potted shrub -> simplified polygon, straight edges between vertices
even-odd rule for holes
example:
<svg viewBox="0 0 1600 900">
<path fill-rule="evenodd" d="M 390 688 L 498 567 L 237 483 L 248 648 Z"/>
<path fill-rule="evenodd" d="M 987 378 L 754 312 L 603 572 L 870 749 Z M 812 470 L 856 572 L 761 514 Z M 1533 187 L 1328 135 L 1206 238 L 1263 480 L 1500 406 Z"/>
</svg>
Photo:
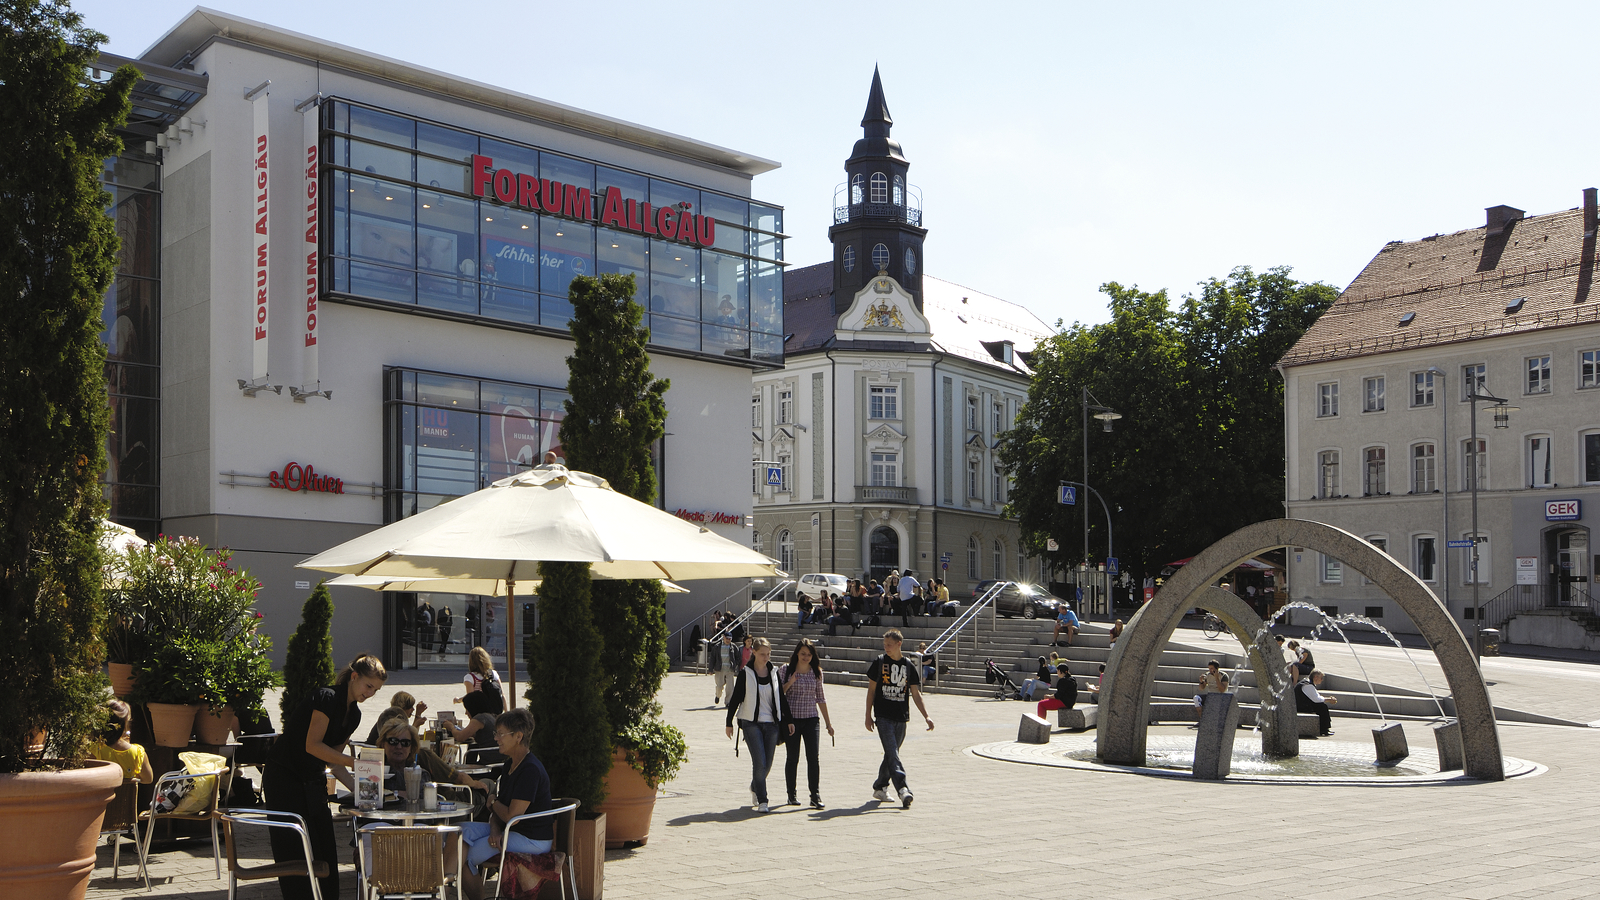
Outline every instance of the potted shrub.
<svg viewBox="0 0 1600 900">
<path fill-rule="evenodd" d="M 107 610 L 106 647 L 109 674 L 113 691 L 119 697 L 129 697 L 133 684 L 133 665 L 147 653 L 145 611 L 138 596 L 120 588 L 120 574 L 109 579 L 119 585 L 106 591 Z M 124 558 L 118 555 L 109 566 L 112 571 L 120 569 Z"/>
<path fill-rule="evenodd" d="M 152 646 L 148 656 L 135 666 L 136 686 L 131 696 L 133 701 L 148 708 L 154 740 L 159 746 L 177 748 L 187 747 L 194 729 L 196 716 L 205 700 L 219 696 L 213 674 L 219 667 L 219 648 L 213 643 L 187 635 L 174 635 Z"/>
<path fill-rule="evenodd" d="M 237 640 L 225 650 L 215 685 L 215 695 L 207 699 L 214 709 L 220 706 L 223 714 L 218 716 L 202 712 L 197 719 L 197 729 L 202 742 L 219 745 L 227 741 L 229 731 L 239 731 L 239 721 L 257 722 L 266 715 L 264 697 L 266 691 L 282 684 L 282 678 L 272 669 L 269 657 L 270 639 L 264 635 L 252 634 Z"/>
<path fill-rule="evenodd" d="M 576 349 L 568 361 L 570 395 L 559 436 L 572 468 L 605 477 L 614 489 L 646 504 L 656 502 L 657 480 L 650 449 L 665 434 L 667 380 L 653 378 L 646 346 L 649 334 L 642 326 L 643 309 L 632 300 L 636 284 L 631 274 L 574 278 L 569 289 L 574 311 L 571 327 Z M 688 755 L 680 732 L 660 721 L 655 696 L 670 665 L 666 647 L 665 594 L 658 580 L 601 580 L 591 584 L 592 617 L 601 637 L 602 698 L 611 730 L 612 763 L 598 809 L 607 815 L 606 842 L 609 847 L 646 843 L 658 785 L 671 778 Z"/>
<path fill-rule="evenodd" d="M 0 271 L 0 410 L 0 529 L 0 670 L 6 677 L 0 700 L 0 896 L 82 899 L 92 870 L 100 821 L 123 773 L 114 763 L 83 760 L 89 736 L 104 725 L 104 610 L 99 532 L 105 506 L 102 491 L 109 417 L 100 330 L 103 298 L 114 276 L 118 239 L 106 210 L 112 198 L 98 183 L 104 160 L 122 152 L 114 130 L 125 122 L 137 70 L 126 65 L 105 82 L 88 77 L 104 37 L 84 27 L 67 5 L 6 1 L 0 7 L 0 110 L 8 132 L 0 174 L 0 231 L 8 235 Z M 30 753 L 27 745 L 43 733 L 42 749 Z"/>
</svg>

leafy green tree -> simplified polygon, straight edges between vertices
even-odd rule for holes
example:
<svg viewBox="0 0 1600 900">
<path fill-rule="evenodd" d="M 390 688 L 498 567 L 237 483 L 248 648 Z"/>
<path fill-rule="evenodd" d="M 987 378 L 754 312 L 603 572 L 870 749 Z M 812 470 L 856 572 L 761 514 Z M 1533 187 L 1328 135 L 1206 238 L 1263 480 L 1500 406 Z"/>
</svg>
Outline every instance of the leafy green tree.
<svg viewBox="0 0 1600 900">
<path fill-rule="evenodd" d="M 651 446 L 665 434 L 667 380 L 652 377 L 647 349 L 648 331 L 642 327 L 643 309 L 632 300 L 636 284 L 632 274 L 574 278 L 569 291 L 574 310 L 571 328 L 575 346 L 569 360 L 569 399 L 561 429 L 561 441 L 570 468 L 604 477 L 614 489 L 644 503 L 656 503 L 657 477 L 651 459 Z M 593 583 L 590 592 L 593 614 L 602 639 L 600 663 L 608 719 L 618 730 L 659 713 L 655 698 L 669 665 L 664 592 L 657 580 L 609 580 Z"/>
<path fill-rule="evenodd" d="M 611 766 L 611 728 L 598 686 L 602 675 L 599 664 L 601 644 L 590 603 L 591 576 L 589 563 L 541 562 L 539 568 L 542 583 L 540 595 L 540 624 L 530 668 L 530 687 L 526 694 L 536 725 L 533 741 L 534 752 L 547 768 L 554 794 L 578 799 L 583 810 L 591 813 L 605 798 L 604 779 Z"/>
<path fill-rule="evenodd" d="M 1152 293 L 1110 282 L 1101 287 L 1109 300 L 1111 320 L 1096 326 L 1075 325 L 1043 343 L 1032 358 L 1036 376 L 1016 427 L 1002 437 L 1001 460 L 1016 482 L 1008 509 L 1019 520 L 1031 554 L 1043 556 L 1046 538 L 1055 537 L 1062 547 L 1050 562 L 1068 568 L 1083 560 L 1083 509 L 1056 503 L 1056 484 L 1083 478 L 1082 388 L 1123 415 L 1109 435 L 1090 420 L 1088 480 L 1110 505 L 1122 568 L 1137 577 L 1157 572 L 1169 560 L 1189 556 L 1242 525 L 1282 515 L 1283 481 L 1282 381 L 1273 370 L 1276 362 L 1338 293 L 1327 285 L 1296 282 L 1284 267 L 1258 274 L 1243 266 L 1224 278 L 1205 281 L 1198 296 L 1185 296 L 1176 311 L 1164 290 Z M 1090 504 L 1090 556 L 1096 561 L 1105 554 L 1104 516 L 1093 497 L 1082 498 Z"/>
<path fill-rule="evenodd" d="M 337 674 L 332 654 L 331 623 L 335 609 L 325 582 L 320 582 L 302 607 L 302 619 L 287 645 L 283 675 L 284 688 L 280 701 L 280 722 L 285 722 L 298 706 L 314 691 L 333 684 Z"/>
<path fill-rule="evenodd" d="M 46 732 L 46 757 L 81 758 L 89 732 L 98 725 L 105 613 L 98 531 L 105 507 L 101 484 L 109 419 L 100 335 L 102 301 L 114 275 L 118 242 L 99 180 L 103 161 L 123 149 L 113 131 L 127 119 L 136 70 L 125 66 L 102 84 L 87 78 L 104 36 L 87 28 L 65 3 L 0 0 L 0 116 L 7 138 L 0 142 L 0 335 L 0 632 L 0 668 L 6 679 L 0 694 L 0 772 L 17 772 L 39 763 L 25 754 L 31 735 Z"/>
</svg>

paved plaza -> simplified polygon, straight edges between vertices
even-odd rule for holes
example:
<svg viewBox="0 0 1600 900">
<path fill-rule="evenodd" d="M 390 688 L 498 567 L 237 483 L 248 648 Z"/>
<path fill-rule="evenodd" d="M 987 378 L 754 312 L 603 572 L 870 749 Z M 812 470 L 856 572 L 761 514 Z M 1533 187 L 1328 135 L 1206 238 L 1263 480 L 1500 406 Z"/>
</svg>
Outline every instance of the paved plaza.
<svg viewBox="0 0 1600 900">
<path fill-rule="evenodd" d="M 1600 797 L 1600 728 L 1501 725 L 1504 753 L 1549 767 L 1541 774 L 1496 784 L 1438 784 L 1398 787 L 1209 783 L 1023 764 L 976 757 L 967 748 L 1014 739 L 1019 718 L 1032 704 L 930 694 L 933 733 L 915 720 L 903 754 L 916 799 L 910 810 L 870 799 L 879 753 L 878 740 L 864 729 L 865 693 L 861 688 L 827 686 L 837 745 L 822 744 L 824 811 L 784 806 L 765 816 L 748 809 L 749 759 L 723 736 L 723 712 L 712 709 L 711 677 L 673 672 L 660 695 L 668 719 L 687 733 L 692 757 L 658 803 L 648 847 L 608 852 L 604 883 L 607 897 L 747 898 L 792 895 L 811 897 L 892 892 L 929 898 L 1237 898 L 1287 897 L 1308 900 L 1375 897 L 1570 898 L 1594 896 L 1600 872 L 1600 841 L 1590 819 Z M 1493 702 L 1580 722 L 1600 720 L 1600 665 L 1556 660 L 1499 658 L 1485 661 Z M 205 842 L 153 856 L 154 895 L 222 898 Z M 404 672 L 363 709 L 368 718 L 382 709 L 393 690 L 406 689 L 436 708 L 460 692 L 450 673 Z M 1413 652 L 1424 671 L 1420 677 L 1398 651 L 1361 647 L 1361 658 L 1373 679 L 1401 684 L 1405 672 L 1443 685 L 1429 654 Z M 148 896 L 128 879 L 109 880 L 109 851 L 104 848 L 89 897 Z M 1339 741 L 1364 741 L 1367 725 L 1357 719 L 1334 719 Z M 774 801 L 784 798 L 781 748 L 768 789 Z M 1407 723 L 1411 746 L 1433 749 L 1426 726 Z M 242 886 L 240 897 L 278 897 L 275 884 Z M 1318 663 L 1333 670 L 1340 651 L 1324 646 Z M 356 897 L 354 878 L 346 864 L 343 897 Z M 1169 737 L 1195 734 L 1179 726 L 1153 730 Z"/>
</svg>

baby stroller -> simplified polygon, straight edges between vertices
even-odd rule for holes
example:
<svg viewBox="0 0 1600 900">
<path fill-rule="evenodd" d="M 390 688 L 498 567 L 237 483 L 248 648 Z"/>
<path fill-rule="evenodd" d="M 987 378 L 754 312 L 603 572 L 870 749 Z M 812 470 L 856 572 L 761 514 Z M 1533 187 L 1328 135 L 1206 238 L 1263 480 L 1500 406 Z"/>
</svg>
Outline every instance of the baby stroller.
<svg viewBox="0 0 1600 900">
<path fill-rule="evenodd" d="M 996 686 L 997 694 L 997 699 L 1009 699 L 1017 697 L 1020 689 L 995 663 L 992 659 L 986 659 L 984 666 L 986 683 Z"/>
</svg>

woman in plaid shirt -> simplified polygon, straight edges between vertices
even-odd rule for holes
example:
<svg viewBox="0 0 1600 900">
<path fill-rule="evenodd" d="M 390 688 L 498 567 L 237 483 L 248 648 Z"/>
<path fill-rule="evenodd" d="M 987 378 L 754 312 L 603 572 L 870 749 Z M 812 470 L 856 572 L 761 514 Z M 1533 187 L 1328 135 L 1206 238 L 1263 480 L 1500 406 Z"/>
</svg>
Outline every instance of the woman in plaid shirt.
<svg viewBox="0 0 1600 900">
<path fill-rule="evenodd" d="M 798 805 L 796 790 L 800 745 L 804 742 L 807 765 L 811 808 L 824 809 L 819 792 L 819 745 L 818 712 L 830 737 L 834 734 L 825 699 L 823 674 L 814 646 L 808 638 L 799 641 L 788 664 L 779 669 L 778 676 L 781 684 L 784 719 L 787 723 L 785 771 L 789 805 Z"/>
</svg>

